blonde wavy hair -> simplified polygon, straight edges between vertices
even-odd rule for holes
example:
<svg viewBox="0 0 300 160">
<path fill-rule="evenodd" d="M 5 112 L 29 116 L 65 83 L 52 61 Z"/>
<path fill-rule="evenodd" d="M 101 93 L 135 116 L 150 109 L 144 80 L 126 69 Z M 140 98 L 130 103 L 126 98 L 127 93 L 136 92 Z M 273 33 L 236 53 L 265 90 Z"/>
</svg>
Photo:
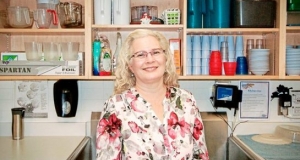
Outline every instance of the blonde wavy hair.
<svg viewBox="0 0 300 160">
<path fill-rule="evenodd" d="M 132 73 L 128 67 L 131 59 L 132 54 L 132 50 L 131 46 L 133 41 L 136 39 L 151 36 L 157 39 L 161 48 L 165 50 L 166 64 L 166 70 L 164 75 L 163 80 L 164 85 L 177 87 L 179 86 L 178 81 L 178 75 L 177 75 L 172 53 L 170 50 L 169 43 L 167 39 L 160 33 L 159 32 L 146 29 L 137 29 L 135 30 L 129 34 L 122 46 L 117 61 L 117 65 L 115 73 L 116 78 L 114 88 L 114 94 L 119 94 L 126 90 L 130 89 L 130 88 L 135 86 L 136 82 L 135 76 L 132 76 Z"/>
</svg>

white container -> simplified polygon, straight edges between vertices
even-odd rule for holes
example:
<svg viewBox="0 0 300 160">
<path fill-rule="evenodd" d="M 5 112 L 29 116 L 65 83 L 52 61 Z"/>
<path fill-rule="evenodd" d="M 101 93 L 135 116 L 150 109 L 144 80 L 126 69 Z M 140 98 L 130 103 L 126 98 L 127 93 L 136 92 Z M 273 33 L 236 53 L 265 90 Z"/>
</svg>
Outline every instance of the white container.
<svg viewBox="0 0 300 160">
<path fill-rule="evenodd" d="M 111 24 L 112 18 L 111 20 L 112 10 L 112 1 L 110 0 L 94 0 L 94 23 L 97 24 Z"/>
<path fill-rule="evenodd" d="M 130 0 L 114 0 L 113 3 L 113 17 L 114 21 L 113 24 L 120 25 L 129 25 L 130 23 L 130 17 L 131 15 L 130 10 L 131 12 L 130 4 Z"/>
</svg>

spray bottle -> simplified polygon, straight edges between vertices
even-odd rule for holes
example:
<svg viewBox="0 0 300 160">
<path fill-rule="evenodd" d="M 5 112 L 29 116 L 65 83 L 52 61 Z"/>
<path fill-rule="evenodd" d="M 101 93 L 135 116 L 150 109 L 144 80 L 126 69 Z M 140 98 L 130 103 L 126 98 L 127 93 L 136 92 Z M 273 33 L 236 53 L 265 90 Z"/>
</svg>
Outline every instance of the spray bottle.
<svg viewBox="0 0 300 160">
<path fill-rule="evenodd" d="M 107 37 L 103 35 L 100 35 L 100 40 L 102 44 L 103 47 L 102 47 L 100 59 L 100 76 L 110 76 L 111 74 L 111 60 L 112 62 L 111 55 L 111 51 L 109 41 Z"/>
<path fill-rule="evenodd" d="M 122 42 L 121 34 L 118 32 L 117 33 L 117 37 L 116 48 L 114 53 L 112 57 L 112 75 L 115 75 L 115 72 L 117 64 L 117 58 L 120 51 L 121 50 Z"/>
<path fill-rule="evenodd" d="M 97 35 L 93 43 L 93 75 L 98 76 L 99 76 L 100 72 L 100 66 L 99 68 L 100 63 L 101 49 L 101 44 L 99 36 Z"/>
</svg>

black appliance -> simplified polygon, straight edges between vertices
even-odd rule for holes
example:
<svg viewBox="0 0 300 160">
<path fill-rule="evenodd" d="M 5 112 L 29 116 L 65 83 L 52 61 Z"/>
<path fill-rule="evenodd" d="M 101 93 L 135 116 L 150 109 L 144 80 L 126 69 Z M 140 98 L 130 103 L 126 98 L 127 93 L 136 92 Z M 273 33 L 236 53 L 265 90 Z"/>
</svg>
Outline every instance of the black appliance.
<svg viewBox="0 0 300 160">
<path fill-rule="evenodd" d="M 53 91 L 54 101 L 56 112 L 58 117 L 75 117 L 76 115 L 77 108 L 78 102 L 78 87 L 77 80 L 58 80 L 58 81 L 54 83 Z"/>
</svg>

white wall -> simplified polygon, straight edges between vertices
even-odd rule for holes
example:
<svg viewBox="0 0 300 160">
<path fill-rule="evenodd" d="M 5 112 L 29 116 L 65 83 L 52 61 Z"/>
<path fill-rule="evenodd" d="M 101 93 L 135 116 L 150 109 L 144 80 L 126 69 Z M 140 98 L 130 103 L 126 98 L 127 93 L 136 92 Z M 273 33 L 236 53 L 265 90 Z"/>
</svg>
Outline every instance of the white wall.
<svg viewBox="0 0 300 160">
<path fill-rule="evenodd" d="M 90 119 L 91 112 L 98 112 L 102 110 L 104 101 L 112 94 L 113 86 L 113 81 L 78 81 L 79 87 L 79 102 L 76 117 L 72 118 L 61 118 L 56 116 L 53 99 L 53 85 L 56 81 L 48 81 L 49 94 L 48 95 L 49 104 L 48 109 L 48 118 L 24 118 L 25 126 L 25 136 L 68 135 L 89 135 Z M 242 134 L 268 132 L 273 132 L 275 126 L 282 123 L 287 123 L 300 124 L 300 119 L 291 119 L 276 115 L 277 114 L 278 99 L 273 99 L 270 103 L 270 116 L 268 120 L 253 121 L 249 121 L 245 123 L 242 123 L 236 128 L 235 133 Z M 15 107 L 14 104 L 14 81 L 0 81 L 0 136 L 11 136 L 11 108 Z M 211 94 L 211 89 L 215 81 L 198 81 L 180 81 L 181 88 L 186 89 L 193 93 L 197 101 L 200 111 L 214 112 L 215 110 L 212 106 L 209 98 Z M 300 82 L 296 81 L 270 81 L 270 95 L 275 91 L 277 86 L 281 84 L 287 87 L 292 87 L 295 89 L 300 89 Z M 231 122 L 235 119 L 233 116 L 233 110 L 229 110 L 225 108 L 218 108 L 218 111 L 227 111 L 229 121 Z M 231 84 L 239 85 L 239 81 L 232 81 Z"/>
</svg>

